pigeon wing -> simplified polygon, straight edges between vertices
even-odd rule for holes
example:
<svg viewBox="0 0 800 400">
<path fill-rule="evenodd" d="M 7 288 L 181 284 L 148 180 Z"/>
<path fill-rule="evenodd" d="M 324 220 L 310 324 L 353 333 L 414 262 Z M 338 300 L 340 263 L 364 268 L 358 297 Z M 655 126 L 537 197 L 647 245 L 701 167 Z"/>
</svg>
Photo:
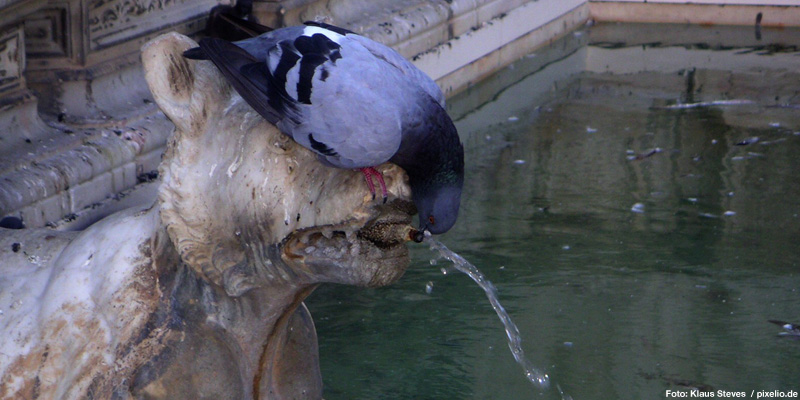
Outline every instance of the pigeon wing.
<svg viewBox="0 0 800 400">
<path fill-rule="evenodd" d="M 357 168 L 377 165 L 387 161 L 398 149 L 401 138 L 401 117 L 414 90 L 399 70 L 383 62 L 357 41 L 352 39 L 358 35 L 345 34 L 317 25 L 311 25 L 294 42 L 294 46 L 302 56 L 297 68 L 289 72 L 286 79 L 289 96 L 296 96 L 303 118 L 301 124 L 284 128 L 301 144 L 317 151 L 328 164 L 343 168 Z"/>
<path fill-rule="evenodd" d="M 443 107 L 445 106 L 445 99 L 440 87 L 426 74 L 394 50 L 387 46 L 362 36 L 353 34 L 347 36 L 365 47 L 375 58 L 380 60 L 388 65 L 401 71 L 407 78 L 409 83 L 415 86 L 426 93 L 434 99 Z"/>
<path fill-rule="evenodd" d="M 276 84 L 275 80 L 266 64 L 235 44 L 219 39 L 207 38 L 200 41 L 200 47 L 208 59 L 212 61 L 235 89 L 252 108 L 274 125 L 287 116 L 297 118 L 293 99 L 287 96 L 280 86 Z"/>
<path fill-rule="evenodd" d="M 305 147 L 314 151 L 328 164 L 342 168 L 353 168 L 377 165 L 388 160 L 399 149 L 402 133 L 402 117 L 414 109 L 417 93 L 431 93 L 442 99 L 441 92 L 431 80 L 393 51 L 343 29 L 321 24 L 309 24 L 305 26 L 285 28 L 233 44 L 220 39 L 202 39 L 200 47 L 205 56 L 213 62 L 247 103 L 261 115 Z"/>
</svg>

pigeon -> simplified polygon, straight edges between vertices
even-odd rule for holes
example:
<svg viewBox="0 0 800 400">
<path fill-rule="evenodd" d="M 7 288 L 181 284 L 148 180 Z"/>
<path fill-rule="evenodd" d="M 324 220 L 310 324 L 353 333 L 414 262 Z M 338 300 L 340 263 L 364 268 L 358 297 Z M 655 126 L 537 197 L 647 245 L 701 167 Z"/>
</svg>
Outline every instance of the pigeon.
<svg viewBox="0 0 800 400">
<path fill-rule="evenodd" d="M 183 56 L 197 60 L 210 60 L 247 103 L 264 118 L 304 147 L 316 153 L 323 164 L 334 167 L 361 170 L 374 197 L 373 177 L 380 183 L 385 201 L 387 195 L 382 176 L 373 167 L 389 161 L 403 168 L 409 177 L 412 199 L 419 213 L 419 231 L 413 239 L 421 242 L 426 231 L 435 234 L 445 233 L 456 223 L 464 179 L 463 146 L 453 123 L 446 111 L 443 93 L 433 80 L 391 48 L 342 28 L 319 22 L 307 22 L 303 25 L 276 29 L 248 39 L 232 42 L 217 38 L 201 38 L 198 47 L 187 50 Z"/>
</svg>

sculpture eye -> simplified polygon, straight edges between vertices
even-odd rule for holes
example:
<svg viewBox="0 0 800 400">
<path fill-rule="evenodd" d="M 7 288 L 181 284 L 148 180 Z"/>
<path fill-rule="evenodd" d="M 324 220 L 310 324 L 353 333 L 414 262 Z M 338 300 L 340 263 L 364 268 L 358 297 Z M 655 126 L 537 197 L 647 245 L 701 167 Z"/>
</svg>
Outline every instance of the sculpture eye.
<svg viewBox="0 0 800 400">
<path fill-rule="evenodd" d="M 433 215 L 432 215 L 428 217 L 428 220 L 430 224 L 435 224 L 435 219 Z"/>
</svg>

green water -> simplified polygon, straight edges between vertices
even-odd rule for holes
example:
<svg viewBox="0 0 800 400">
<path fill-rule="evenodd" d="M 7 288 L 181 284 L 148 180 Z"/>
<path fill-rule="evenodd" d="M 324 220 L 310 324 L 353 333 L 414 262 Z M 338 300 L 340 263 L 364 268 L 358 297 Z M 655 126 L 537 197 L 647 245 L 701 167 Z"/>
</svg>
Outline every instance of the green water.
<svg viewBox="0 0 800 400">
<path fill-rule="evenodd" d="M 467 176 L 460 220 L 454 229 L 438 239 L 479 267 L 498 289 L 500 301 L 519 327 L 526 356 L 552 379 L 551 389 L 542 392 L 529 382 L 510 354 L 503 328 L 480 287 L 435 257 L 426 246 L 412 244 L 413 264 L 398 284 L 377 290 L 330 285 L 319 288 L 308 301 L 318 332 L 326 399 L 561 399 L 556 384 L 573 399 L 664 399 L 666 390 L 687 391 L 691 388 L 718 391 L 800 390 L 800 340 L 777 336 L 781 328 L 766 321 L 773 318 L 800 323 L 800 59 L 800 31 L 764 29 L 757 39 L 753 28 L 600 25 L 581 31 L 520 60 L 489 79 L 450 100 L 449 107 L 466 147 Z M 671 105 L 739 99 L 753 104 L 673 109 Z"/>
</svg>

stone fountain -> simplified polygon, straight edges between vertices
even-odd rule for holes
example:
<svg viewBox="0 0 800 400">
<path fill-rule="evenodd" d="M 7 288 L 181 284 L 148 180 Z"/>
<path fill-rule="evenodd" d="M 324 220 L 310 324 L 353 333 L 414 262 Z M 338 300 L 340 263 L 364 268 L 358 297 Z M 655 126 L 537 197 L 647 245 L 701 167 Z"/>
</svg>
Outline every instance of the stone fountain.
<svg viewBox="0 0 800 400">
<path fill-rule="evenodd" d="M 384 286 L 400 278 L 408 264 L 407 241 L 413 209 L 404 171 L 391 164 L 380 166 L 390 195 L 387 203 L 373 199 L 360 172 L 324 167 L 309 150 L 302 148 L 255 113 L 228 85 L 210 62 L 185 60 L 180 54 L 196 44 L 185 36 L 171 32 L 144 45 L 142 56 L 146 80 L 157 104 L 176 127 L 158 171 L 162 179 L 156 203 L 119 212 L 78 233 L 38 229 L 0 230 L 0 330 L 5 338 L 0 345 L 0 398 L 195 398 L 321 399 L 322 389 L 314 324 L 303 302 L 318 284 L 329 282 L 363 286 Z"/>
</svg>

